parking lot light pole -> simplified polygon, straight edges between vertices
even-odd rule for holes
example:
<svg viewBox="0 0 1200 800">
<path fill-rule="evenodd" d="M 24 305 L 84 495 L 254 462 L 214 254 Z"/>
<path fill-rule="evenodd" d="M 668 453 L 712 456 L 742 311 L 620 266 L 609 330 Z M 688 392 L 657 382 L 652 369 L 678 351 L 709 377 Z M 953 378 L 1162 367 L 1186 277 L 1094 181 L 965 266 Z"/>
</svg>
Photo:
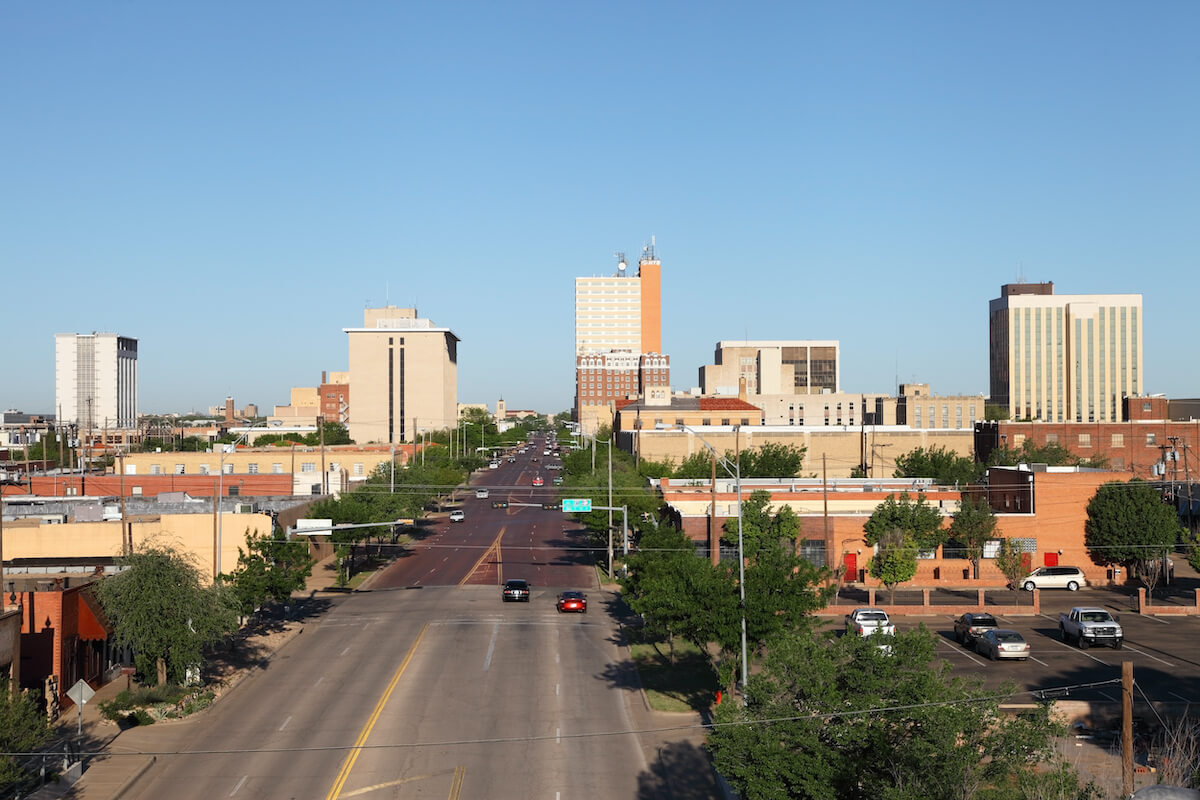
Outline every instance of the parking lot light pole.
<svg viewBox="0 0 1200 800">
<path fill-rule="evenodd" d="M 738 560 L 739 568 L 739 583 L 741 622 L 741 677 L 743 704 L 746 704 L 746 688 L 748 684 L 748 661 L 745 582 L 742 504 L 742 488 L 740 470 L 740 453 L 737 461 L 732 463 L 725 457 L 717 452 L 715 448 L 697 432 L 688 426 L 681 426 L 683 430 L 697 437 L 719 463 L 729 476 L 734 478 L 737 498 Z M 740 426 L 734 426 L 735 432 L 740 432 Z M 712 513 L 715 519 L 716 511 L 715 506 Z"/>
</svg>

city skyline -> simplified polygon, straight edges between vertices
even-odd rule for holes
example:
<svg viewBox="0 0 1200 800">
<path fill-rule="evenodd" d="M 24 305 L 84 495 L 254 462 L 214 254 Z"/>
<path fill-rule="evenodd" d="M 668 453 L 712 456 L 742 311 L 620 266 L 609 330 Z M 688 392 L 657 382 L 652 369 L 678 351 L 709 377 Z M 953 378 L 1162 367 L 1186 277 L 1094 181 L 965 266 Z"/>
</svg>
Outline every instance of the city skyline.
<svg viewBox="0 0 1200 800">
<path fill-rule="evenodd" d="M 1144 302 L 1144 391 L 1178 397 L 1200 396 L 1186 356 L 1187 316 L 1175 300 L 1197 293 L 1200 110 L 1193 98 L 1200 71 L 1190 34 L 1200 20 L 1200 7 L 1167 1 L 1148 12 L 1114 3 L 976 8 L 924 2 L 904 6 L 743 8 L 621 4 L 573 8 L 537 3 L 401 9 L 373 3 L 335 9 L 312 3 L 168 7 L 134 1 L 117 7 L 0 7 L 0 65 L 10 77 L 0 92 L 10 124 L 0 129 L 0 144 L 11 154 L 0 196 L 6 231 L 0 242 L 11 336 L 1 405 L 31 413 L 54 413 L 54 333 L 115 332 L 138 340 L 138 408 L 146 413 L 203 410 L 229 396 L 267 410 L 327 372 L 348 370 L 345 329 L 373 306 L 411 307 L 459 335 L 458 400 L 559 412 L 573 405 L 573 278 L 615 273 L 617 250 L 635 258 L 652 237 L 662 264 L 662 351 L 670 355 L 673 388 L 691 389 L 719 340 L 838 339 L 845 392 L 895 392 L 897 382 L 927 382 L 936 394 L 988 393 L 988 305 L 1004 283 L 1052 281 L 1062 294 L 1141 294 Z"/>
</svg>

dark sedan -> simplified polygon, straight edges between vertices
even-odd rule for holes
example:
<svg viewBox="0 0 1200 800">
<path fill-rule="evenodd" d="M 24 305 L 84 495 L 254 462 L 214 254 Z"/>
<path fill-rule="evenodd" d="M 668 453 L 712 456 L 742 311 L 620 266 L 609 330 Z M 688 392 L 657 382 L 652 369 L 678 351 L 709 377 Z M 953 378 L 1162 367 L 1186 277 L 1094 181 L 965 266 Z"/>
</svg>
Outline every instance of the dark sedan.
<svg viewBox="0 0 1200 800">
<path fill-rule="evenodd" d="M 956 619 L 954 625 L 955 638 L 960 644 L 970 647 L 987 631 L 999 628 L 999 624 L 993 615 L 985 613 L 965 613 Z"/>
<path fill-rule="evenodd" d="M 515 601 L 529 602 L 530 598 L 530 585 L 524 579 L 510 579 L 505 582 L 502 591 L 502 598 L 504 602 Z"/>
</svg>

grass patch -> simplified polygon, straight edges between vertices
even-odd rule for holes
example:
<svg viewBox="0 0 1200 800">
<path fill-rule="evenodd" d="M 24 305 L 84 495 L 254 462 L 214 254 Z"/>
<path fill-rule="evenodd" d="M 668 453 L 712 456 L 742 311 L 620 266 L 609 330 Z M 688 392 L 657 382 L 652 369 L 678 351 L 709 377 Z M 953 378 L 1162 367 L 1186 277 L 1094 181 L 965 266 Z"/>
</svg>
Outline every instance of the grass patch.
<svg viewBox="0 0 1200 800">
<path fill-rule="evenodd" d="M 665 641 L 640 641 L 632 636 L 631 653 L 650 704 L 655 710 L 680 712 L 705 710 L 711 707 L 719 687 L 716 674 L 707 655 L 690 643 L 676 640 L 675 661 L 671 663 L 670 650 Z"/>
</svg>

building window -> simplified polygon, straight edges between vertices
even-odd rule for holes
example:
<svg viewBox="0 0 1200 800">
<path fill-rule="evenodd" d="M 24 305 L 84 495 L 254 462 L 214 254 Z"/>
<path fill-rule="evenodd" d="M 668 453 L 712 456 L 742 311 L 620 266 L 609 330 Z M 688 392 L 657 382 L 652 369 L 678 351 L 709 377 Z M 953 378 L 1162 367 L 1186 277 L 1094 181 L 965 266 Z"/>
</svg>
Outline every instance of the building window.
<svg viewBox="0 0 1200 800">
<path fill-rule="evenodd" d="M 726 426 L 730 425 L 730 422 L 729 418 L 722 418 L 720 425 Z"/>
<path fill-rule="evenodd" d="M 1157 446 L 1155 433 L 1146 433 L 1146 446 Z"/>
<path fill-rule="evenodd" d="M 1059 441 L 1057 433 L 1048 433 L 1046 436 L 1045 443 L 1048 445 L 1054 444 L 1058 444 Z"/>
<path fill-rule="evenodd" d="M 1113 457 L 1111 463 L 1113 471 L 1122 470 L 1125 468 L 1125 462 L 1123 458 Z"/>
<path fill-rule="evenodd" d="M 178 463 L 174 465 L 174 474 L 181 475 L 185 474 L 185 465 Z"/>
<path fill-rule="evenodd" d="M 1123 434 L 1112 434 L 1111 439 L 1111 448 L 1124 448 L 1124 438 Z"/>
<path fill-rule="evenodd" d="M 1089 448 L 1092 446 L 1090 433 L 1080 433 L 1079 438 L 1078 445 L 1083 448 Z"/>
<path fill-rule="evenodd" d="M 1147 413 L 1151 411 L 1151 402 L 1147 401 L 1143 403 L 1142 408 L 1143 412 L 1147 412 Z"/>
<path fill-rule="evenodd" d="M 246 471 L 250 474 L 258 474 L 259 468 L 257 463 L 249 463 Z"/>
<path fill-rule="evenodd" d="M 315 472 L 316 466 L 314 462 L 303 462 L 301 465 L 301 473 L 310 473 Z"/>
<path fill-rule="evenodd" d="M 1023 445 L 1026 438 L 1026 434 L 1018 434 L 1013 435 L 1013 444 L 1014 448 L 1019 448 Z"/>
<path fill-rule="evenodd" d="M 227 463 L 223 465 L 223 470 L 224 474 L 231 475 L 234 473 L 234 465 L 231 463 Z"/>
<path fill-rule="evenodd" d="M 340 470 L 340 464 L 337 462 L 331 462 L 329 466 L 329 472 L 336 472 Z"/>
<path fill-rule="evenodd" d="M 131 496 L 136 496 L 134 497 L 142 496 L 143 492 L 143 487 L 139 485 L 131 487 Z"/>
<path fill-rule="evenodd" d="M 710 418 L 702 418 L 701 425 L 706 426 L 710 426 L 711 422 Z"/>
<path fill-rule="evenodd" d="M 162 475 L 162 469 L 161 465 L 157 464 L 152 464 L 150 468 L 150 475 Z"/>
<path fill-rule="evenodd" d="M 199 464 L 199 475 L 206 475 L 210 474 L 210 466 L 207 464 Z"/>
<path fill-rule="evenodd" d="M 353 464 L 353 474 L 356 476 L 362 476 L 364 473 L 364 467 L 363 463 L 359 462 Z"/>
</svg>

